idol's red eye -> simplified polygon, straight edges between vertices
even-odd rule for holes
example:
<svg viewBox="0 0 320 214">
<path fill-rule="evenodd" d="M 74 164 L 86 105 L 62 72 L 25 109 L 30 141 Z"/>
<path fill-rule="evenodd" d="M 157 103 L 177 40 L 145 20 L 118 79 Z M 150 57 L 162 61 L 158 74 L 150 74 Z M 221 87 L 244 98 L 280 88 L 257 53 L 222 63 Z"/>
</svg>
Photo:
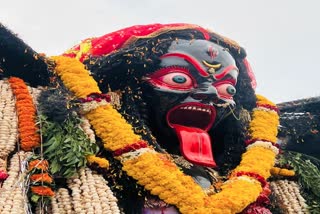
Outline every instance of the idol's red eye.
<svg viewBox="0 0 320 214">
<path fill-rule="evenodd" d="M 232 95 L 233 97 L 236 93 L 236 90 L 234 86 L 235 85 L 233 85 L 229 83 L 223 83 L 215 85 L 216 88 L 220 97 L 223 98 L 228 99 L 232 99 Z"/>
<path fill-rule="evenodd" d="M 194 87 L 195 83 L 195 82 L 192 77 L 186 69 L 182 68 L 164 68 L 160 70 L 151 75 L 150 78 L 149 82 L 154 85 L 159 87 L 163 87 L 175 90 L 189 90 Z"/>
<path fill-rule="evenodd" d="M 188 75 L 184 73 L 177 72 L 173 72 L 165 75 L 159 78 L 161 81 L 169 86 L 177 89 L 181 88 L 182 89 L 189 89 L 193 87 L 193 82 L 189 75 Z"/>
</svg>

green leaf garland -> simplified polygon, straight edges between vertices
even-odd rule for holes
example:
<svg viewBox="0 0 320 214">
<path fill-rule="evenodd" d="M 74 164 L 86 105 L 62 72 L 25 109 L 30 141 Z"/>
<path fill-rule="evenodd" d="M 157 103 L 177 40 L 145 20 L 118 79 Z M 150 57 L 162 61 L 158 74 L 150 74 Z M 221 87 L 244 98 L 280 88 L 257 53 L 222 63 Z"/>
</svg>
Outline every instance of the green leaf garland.
<svg viewBox="0 0 320 214">
<path fill-rule="evenodd" d="M 60 123 L 48 120 L 48 118 L 42 115 L 40 118 L 42 137 L 43 135 L 44 156 L 50 163 L 50 171 L 56 176 L 70 177 L 80 168 L 85 166 L 87 162 L 86 157 L 88 155 L 96 154 L 98 151 L 98 146 L 90 142 L 90 141 L 84 132 L 80 127 L 81 120 L 75 115 L 69 116 L 64 122 Z"/>
</svg>

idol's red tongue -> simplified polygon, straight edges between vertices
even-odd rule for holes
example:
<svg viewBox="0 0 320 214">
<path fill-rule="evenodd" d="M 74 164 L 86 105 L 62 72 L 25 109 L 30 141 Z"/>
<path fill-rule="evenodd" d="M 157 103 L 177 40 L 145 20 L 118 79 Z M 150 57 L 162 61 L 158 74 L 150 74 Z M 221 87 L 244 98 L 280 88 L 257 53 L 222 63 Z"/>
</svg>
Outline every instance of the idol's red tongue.
<svg viewBox="0 0 320 214">
<path fill-rule="evenodd" d="M 193 127 L 189 127 L 176 124 L 171 124 L 175 130 L 180 142 L 180 147 L 182 155 L 189 161 L 196 164 L 209 167 L 217 167 L 212 153 L 211 141 L 210 137 L 207 132 L 201 129 Z"/>
</svg>

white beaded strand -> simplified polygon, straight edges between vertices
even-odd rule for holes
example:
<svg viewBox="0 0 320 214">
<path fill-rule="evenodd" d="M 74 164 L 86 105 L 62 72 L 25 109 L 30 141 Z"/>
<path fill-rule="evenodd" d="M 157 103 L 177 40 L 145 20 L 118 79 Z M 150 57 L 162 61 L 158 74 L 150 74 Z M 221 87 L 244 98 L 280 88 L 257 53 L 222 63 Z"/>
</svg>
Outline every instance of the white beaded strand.
<svg viewBox="0 0 320 214">
<path fill-rule="evenodd" d="M 18 129 L 18 124 L 15 105 L 15 98 L 13 93 L 9 84 L 6 80 L 0 80 L 0 158 L 2 159 L 6 159 L 9 155 L 15 148 L 16 143 L 17 139 Z"/>
</svg>

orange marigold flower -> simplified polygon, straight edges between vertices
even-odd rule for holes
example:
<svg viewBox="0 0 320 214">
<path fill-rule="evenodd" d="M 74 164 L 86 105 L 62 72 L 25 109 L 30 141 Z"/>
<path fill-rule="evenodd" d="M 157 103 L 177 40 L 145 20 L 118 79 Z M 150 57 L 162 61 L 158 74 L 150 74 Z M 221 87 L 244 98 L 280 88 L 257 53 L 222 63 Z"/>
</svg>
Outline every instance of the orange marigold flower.
<svg viewBox="0 0 320 214">
<path fill-rule="evenodd" d="M 34 160 L 29 162 L 28 170 L 30 171 L 35 168 L 38 169 L 40 169 L 46 171 L 48 170 L 48 161 L 46 160 Z"/>
<path fill-rule="evenodd" d="M 40 186 L 32 186 L 31 189 L 32 192 L 38 195 L 43 196 L 54 196 L 54 192 L 53 191 L 50 187 Z"/>
<path fill-rule="evenodd" d="M 10 85 L 16 98 L 16 106 L 18 117 L 18 125 L 19 129 L 21 145 L 22 150 L 26 151 L 30 151 L 34 148 L 40 146 L 40 138 L 37 132 L 38 128 L 37 128 L 35 119 L 36 117 L 36 110 L 33 103 L 33 100 L 30 94 L 26 85 L 23 80 L 12 76 L 9 80 Z"/>
<path fill-rule="evenodd" d="M 47 173 L 42 173 L 38 174 L 34 174 L 30 176 L 30 180 L 34 182 L 45 182 L 50 184 L 53 181 L 51 176 Z"/>
</svg>

